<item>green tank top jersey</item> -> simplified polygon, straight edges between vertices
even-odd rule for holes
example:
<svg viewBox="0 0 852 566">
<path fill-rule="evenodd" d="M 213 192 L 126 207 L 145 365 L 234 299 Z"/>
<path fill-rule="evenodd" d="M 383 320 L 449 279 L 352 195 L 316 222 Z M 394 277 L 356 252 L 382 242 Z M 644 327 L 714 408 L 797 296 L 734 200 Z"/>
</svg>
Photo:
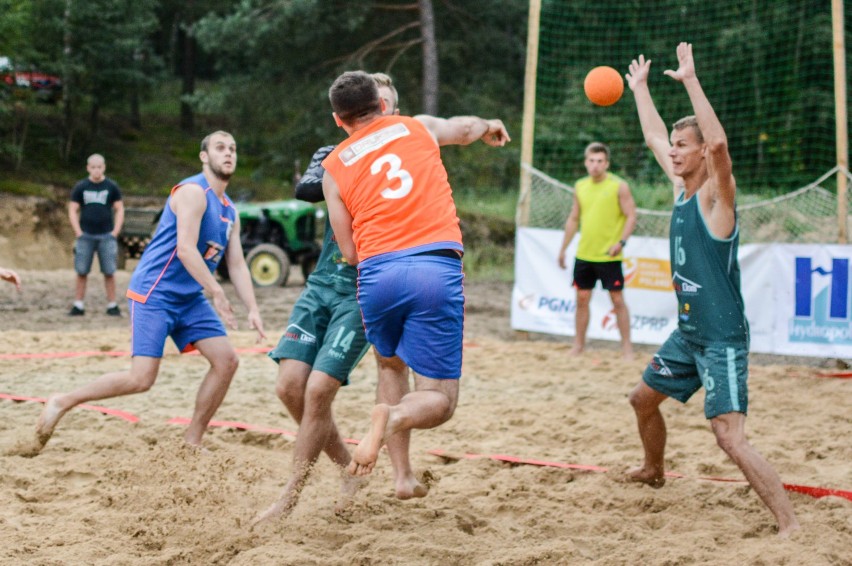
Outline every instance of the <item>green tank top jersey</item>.
<svg viewBox="0 0 852 566">
<path fill-rule="evenodd" d="M 717 344 L 748 347 L 749 333 L 740 286 L 740 270 L 738 260 L 739 227 L 737 222 L 732 236 L 726 239 L 718 239 L 711 234 L 701 212 L 697 193 L 688 199 L 684 198 L 685 193 L 681 192 L 675 203 L 670 226 L 670 250 L 672 279 L 678 301 L 678 327 L 685 338 L 700 345 Z"/>
<path fill-rule="evenodd" d="M 357 289 L 357 268 L 346 263 L 334 236 L 330 222 L 327 215 L 325 226 L 325 232 L 321 254 L 318 259 L 316 267 L 308 279 L 308 283 L 330 288 L 343 295 L 355 294 Z"/>
<path fill-rule="evenodd" d="M 609 256 L 607 251 L 621 239 L 626 218 L 620 207 L 618 191 L 623 180 L 608 172 L 606 178 L 600 182 L 596 182 L 590 177 L 584 177 L 575 183 L 575 196 L 578 200 L 580 208 L 580 217 L 579 221 L 580 239 L 576 255 L 578 259 L 591 262 L 601 262 L 622 261 L 623 255 Z"/>
</svg>

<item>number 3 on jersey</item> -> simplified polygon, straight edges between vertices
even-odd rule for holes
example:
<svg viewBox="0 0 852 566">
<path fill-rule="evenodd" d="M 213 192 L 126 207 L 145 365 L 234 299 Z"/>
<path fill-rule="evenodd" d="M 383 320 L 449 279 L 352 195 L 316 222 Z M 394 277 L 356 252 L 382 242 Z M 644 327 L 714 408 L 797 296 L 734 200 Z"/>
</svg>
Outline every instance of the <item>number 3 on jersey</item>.
<svg viewBox="0 0 852 566">
<path fill-rule="evenodd" d="M 395 154 L 385 154 L 373 162 L 370 169 L 372 175 L 380 174 L 384 165 L 388 164 L 389 168 L 386 174 L 387 180 L 392 181 L 399 178 L 400 183 L 400 187 L 396 189 L 386 188 L 381 191 L 381 196 L 387 199 L 399 199 L 403 198 L 409 194 L 413 186 L 413 179 L 410 173 L 406 170 L 401 168 L 402 163 L 400 158 Z"/>
</svg>

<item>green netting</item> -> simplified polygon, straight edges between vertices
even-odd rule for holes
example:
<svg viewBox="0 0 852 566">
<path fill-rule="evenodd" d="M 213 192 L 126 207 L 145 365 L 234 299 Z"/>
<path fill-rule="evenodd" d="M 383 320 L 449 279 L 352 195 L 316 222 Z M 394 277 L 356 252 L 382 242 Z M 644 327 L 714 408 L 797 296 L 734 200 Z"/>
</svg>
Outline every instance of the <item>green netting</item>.
<svg viewBox="0 0 852 566">
<path fill-rule="evenodd" d="M 557 180 L 568 184 L 585 174 L 582 164 L 583 149 L 591 140 L 607 142 L 612 150 L 612 169 L 634 185 L 664 182 L 658 167 L 643 141 L 631 93 L 625 84 L 625 96 L 611 108 L 594 107 L 585 97 L 582 86 L 586 72 L 597 65 L 609 65 L 625 74 L 630 61 L 640 53 L 653 60 L 650 88 L 663 119 L 669 124 L 692 111 L 682 85 L 663 75 L 663 70 L 677 68 L 675 49 L 680 40 L 693 43 L 697 72 L 707 94 L 726 129 L 740 193 L 783 194 L 806 185 L 836 165 L 831 6 L 828 0 L 653 0 L 546 0 L 542 1 L 537 79 L 534 154 L 532 166 Z M 845 13 L 847 60 L 852 42 L 852 10 Z M 834 179 L 825 179 L 826 190 L 834 190 Z"/>
<path fill-rule="evenodd" d="M 837 195 L 823 186 L 826 182 L 835 178 L 837 168 L 833 168 L 811 183 L 787 194 L 746 204 L 740 204 L 737 209 L 742 243 L 772 242 L 801 243 L 836 243 L 838 234 Z M 524 170 L 530 174 L 529 216 L 527 226 L 541 228 L 562 229 L 572 204 L 574 192 L 573 187 L 529 166 L 524 166 Z M 668 236 L 670 211 L 649 210 L 639 207 L 634 235 L 664 238 Z M 852 211 L 852 190 L 847 195 L 847 210 Z M 845 171 L 848 183 L 852 184 L 852 175 Z M 847 227 L 852 223 L 851 216 L 847 221 Z"/>
</svg>

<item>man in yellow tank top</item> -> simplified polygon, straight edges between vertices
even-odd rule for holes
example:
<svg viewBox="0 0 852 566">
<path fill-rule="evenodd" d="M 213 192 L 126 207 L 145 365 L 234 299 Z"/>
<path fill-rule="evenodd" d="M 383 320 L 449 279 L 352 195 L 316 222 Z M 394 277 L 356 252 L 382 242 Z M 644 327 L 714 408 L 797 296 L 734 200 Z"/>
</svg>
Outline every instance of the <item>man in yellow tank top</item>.
<svg viewBox="0 0 852 566">
<path fill-rule="evenodd" d="M 577 294 L 575 318 L 575 340 L 570 355 L 578 355 L 583 352 L 590 316 L 589 306 L 593 289 L 599 279 L 603 288 L 609 291 L 621 339 L 622 352 L 625 359 L 633 359 L 633 352 L 630 337 L 630 321 L 629 312 L 623 296 L 624 278 L 621 265 L 623 249 L 636 224 L 636 207 L 628 185 L 625 181 L 609 172 L 609 148 L 603 143 L 595 142 L 586 147 L 584 164 L 589 175 L 576 182 L 574 203 L 565 225 L 565 232 L 558 259 L 561 268 L 566 269 L 566 251 L 580 227 L 581 234 L 574 264 L 573 283 Z"/>
</svg>

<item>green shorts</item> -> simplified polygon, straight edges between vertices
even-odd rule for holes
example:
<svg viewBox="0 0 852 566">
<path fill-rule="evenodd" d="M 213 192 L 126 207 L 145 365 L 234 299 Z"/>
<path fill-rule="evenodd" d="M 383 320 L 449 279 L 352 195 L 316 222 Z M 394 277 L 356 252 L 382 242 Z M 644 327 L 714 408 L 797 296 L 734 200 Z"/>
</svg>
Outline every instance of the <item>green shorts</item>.
<svg viewBox="0 0 852 566">
<path fill-rule="evenodd" d="M 330 289 L 308 284 L 293 307 L 286 329 L 277 346 L 267 355 L 278 363 L 282 359 L 291 359 L 301 361 L 312 366 L 314 370 L 321 371 L 338 380 L 344 385 L 348 384 L 348 378 L 351 372 L 366 353 L 369 348 L 356 295 L 342 295 Z"/>
<path fill-rule="evenodd" d="M 747 381 L 748 377 L 748 348 L 725 345 L 710 345 L 704 346 L 690 342 L 683 337 L 679 330 L 675 330 L 654 356 L 644 372 L 643 380 L 652 389 L 685 403 L 702 385 L 705 390 L 705 416 L 709 419 L 731 412 L 747 413 L 748 399 Z"/>
</svg>

